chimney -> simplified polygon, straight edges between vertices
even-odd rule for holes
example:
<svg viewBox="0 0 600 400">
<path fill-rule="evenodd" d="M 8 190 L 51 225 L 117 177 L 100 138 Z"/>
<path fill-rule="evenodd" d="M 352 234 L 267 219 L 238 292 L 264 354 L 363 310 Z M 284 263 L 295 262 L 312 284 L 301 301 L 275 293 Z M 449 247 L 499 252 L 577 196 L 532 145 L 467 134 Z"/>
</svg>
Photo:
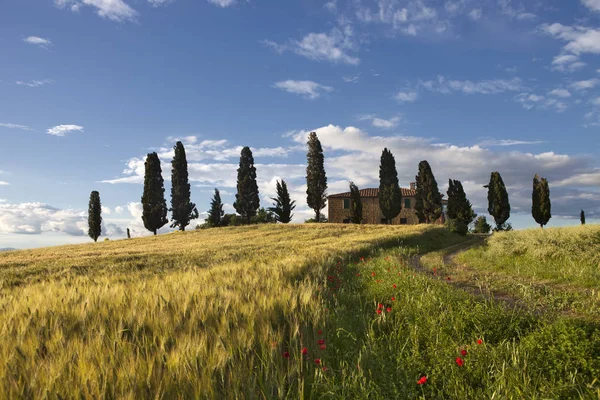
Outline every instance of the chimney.
<svg viewBox="0 0 600 400">
<path fill-rule="evenodd" d="M 416 190 L 416 182 L 411 182 L 410 185 L 410 190 Z"/>
</svg>

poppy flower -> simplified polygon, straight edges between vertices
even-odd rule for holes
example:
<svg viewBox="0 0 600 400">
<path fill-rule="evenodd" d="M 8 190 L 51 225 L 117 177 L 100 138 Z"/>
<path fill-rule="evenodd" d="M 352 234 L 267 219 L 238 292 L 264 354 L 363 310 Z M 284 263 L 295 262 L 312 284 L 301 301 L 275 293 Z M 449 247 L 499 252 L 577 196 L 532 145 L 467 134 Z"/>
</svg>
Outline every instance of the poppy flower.
<svg viewBox="0 0 600 400">
<path fill-rule="evenodd" d="M 289 352 L 284 352 L 283 355 L 283 357 L 287 358 L 291 357 L 290 356 Z"/>
<path fill-rule="evenodd" d="M 321 364 L 321 360 L 319 359 L 315 359 L 314 361 L 316 365 L 320 365 Z"/>
<path fill-rule="evenodd" d="M 377 314 L 381 314 L 382 312 L 382 310 L 381 309 L 377 309 Z"/>
<path fill-rule="evenodd" d="M 305 355 L 309 352 L 308 351 L 306 347 L 305 346 L 302 350 L 302 354 Z"/>
<path fill-rule="evenodd" d="M 463 359 L 462 359 L 459 357 L 457 357 L 455 361 L 456 361 L 456 364 L 460 367 L 462 367 L 464 363 Z"/>
<path fill-rule="evenodd" d="M 356 276 L 360 276 L 360 273 L 357 273 Z"/>
<path fill-rule="evenodd" d="M 478 345 L 481 345 L 482 344 L 482 340 L 480 339 L 478 339 L 477 342 Z"/>
<path fill-rule="evenodd" d="M 461 355 L 464 356 L 466 356 L 467 355 L 467 351 L 464 349 L 461 350 Z"/>
<path fill-rule="evenodd" d="M 394 297 L 392 297 L 391 300 L 394 301 L 397 299 Z"/>
<path fill-rule="evenodd" d="M 378 305 L 378 309 L 383 309 L 383 304 L 379 303 Z"/>
<path fill-rule="evenodd" d="M 322 367 L 322 369 L 324 372 L 328 370 L 328 368 L 326 367 Z"/>
<path fill-rule="evenodd" d="M 389 306 L 386 310 L 388 313 L 392 311 L 392 308 L 390 307 Z"/>
<path fill-rule="evenodd" d="M 398 287 L 397 286 L 396 284 L 393 284 L 393 287 L 394 289 Z"/>
<path fill-rule="evenodd" d="M 321 345 L 322 345 L 326 342 L 325 341 L 324 339 L 320 339 L 319 341 L 318 339 L 318 344 Z"/>
<path fill-rule="evenodd" d="M 320 347 L 321 350 L 325 350 L 326 349 L 326 345 L 324 344 L 323 343 Z"/>
<path fill-rule="evenodd" d="M 424 376 L 420 378 L 417 382 L 418 385 L 422 385 L 426 383 L 427 381 L 427 376 Z"/>
<path fill-rule="evenodd" d="M 318 330 L 317 333 L 318 335 L 322 335 L 323 333 L 323 331 L 322 330 Z"/>
<path fill-rule="evenodd" d="M 376 275 L 375 272 L 372 272 L 372 277 L 374 277 Z"/>
</svg>

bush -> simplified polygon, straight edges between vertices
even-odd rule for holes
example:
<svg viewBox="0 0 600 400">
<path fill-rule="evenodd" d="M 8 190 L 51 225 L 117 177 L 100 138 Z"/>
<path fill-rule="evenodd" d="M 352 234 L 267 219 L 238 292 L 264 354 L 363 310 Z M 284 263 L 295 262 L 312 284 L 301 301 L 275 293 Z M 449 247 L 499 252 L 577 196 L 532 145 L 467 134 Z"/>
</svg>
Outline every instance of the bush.
<svg viewBox="0 0 600 400">
<path fill-rule="evenodd" d="M 275 223 L 277 222 L 275 214 L 273 212 L 269 211 L 264 208 L 260 208 L 255 216 L 251 218 L 251 223 L 255 224 L 270 223 Z"/>
<path fill-rule="evenodd" d="M 463 236 L 467 235 L 469 228 L 468 230 L 468 225 L 466 224 L 462 221 L 455 219 L 450 219 L 446 221 L 446 226 L 451 232 L 459 234 Z"/>
<path fill-rule="evenodd" d="M 104 240 L 105 242 L 110 240 L 108 239 L 110 238 L 105 238 Z"/>
<path fill-rule="evenodd" d="M 320 223 L 324 223 L 328 222 L 328 221 L 325 215 L 321 213 L 320 216 Z M 314 217 L 309 219 L 308 219 L 303 222 L 307 223 L 317 223 L 316 219 Z"/>
<path fill-rule="evenodd" d="M 492 226 L 487 223 L 487 220 L 485 216 L 480 216 L 476 219 L 472 232 L 474 233 L 485 234 L 489 234 L 491 230 Z"/>
</svg>

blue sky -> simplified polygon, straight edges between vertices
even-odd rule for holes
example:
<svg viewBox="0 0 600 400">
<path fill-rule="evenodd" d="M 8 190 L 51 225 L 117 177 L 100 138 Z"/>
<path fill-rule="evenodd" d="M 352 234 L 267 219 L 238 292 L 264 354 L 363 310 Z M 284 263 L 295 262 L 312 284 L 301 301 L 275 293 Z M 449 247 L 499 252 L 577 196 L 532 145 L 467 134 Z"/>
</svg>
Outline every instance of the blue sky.
<svg viewBox="0 0 600 400">
<path fill-rule="evenodd" d="M 362 187 L 377 187 L 379 157 L 384 146 L 393 149 L 402 186 L 413 180 L 419 160 L 428 159 L 443 192 L 449 178 L 461 180 L 478 213 L 484 214 L 487 207 L 484 185 L 492 171 L 499 171 L 507 184 L 513 210 L 511 221 L 517 229 L 535 226 L 530 214 L 531 181 L 535 172 L 549 179 L 553 203 L 551 226 L 577 224 L 580 209 L 585 209 L 589 221 L 600 219 L 600 64 L 600 0 L 563 1 L 459 0 L 438 1 L 416 0 L 259 1 L 250 0 L 7 0 L 0 5 L 0 184 L 0 247 L 31 247 L 87 241 L 86 215 L 89 192 L 98 189 L 104 207 L 105 233 L 111 238 L 121 238 L 128 226 L 135 236 L 146 235 L 140 219 L 144 156 L 151 151 L 159 152 L 169 197 L 170 158 L 175 141 L 180 138 L 187 148 L 193 199 L 201 212 L 207 210 L 214 186 L 220 188 L 231 212 L 240 147 L 253 147 L 263 207 L 269 206 L 277 178 L 285 178 L 298 204 L 296 222 L 309 218 L 304 185 L 305 141 L 307 133 L 316 130 L 324 146 L 330 193 L 346 191 L 350 179 Z"/>
</svg>

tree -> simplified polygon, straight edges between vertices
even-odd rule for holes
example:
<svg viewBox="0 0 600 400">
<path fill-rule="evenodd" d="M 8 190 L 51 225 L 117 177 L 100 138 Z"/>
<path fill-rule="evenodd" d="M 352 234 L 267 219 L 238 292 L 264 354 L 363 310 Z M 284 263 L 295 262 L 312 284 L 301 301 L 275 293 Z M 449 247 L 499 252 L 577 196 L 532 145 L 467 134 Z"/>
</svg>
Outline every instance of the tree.
<svg viewBox="0 0 600 400">
<path fill-rule="evenodd" d="M 532 215 L 535 221 L 543 228 L 551 218 L 551 210 L 550 193 L 547 178 L 541 178 L 536 174 L 533 179 L 532 206 Z"/>
<path fill-rule="evenodd" d="M 471 202 L 467 198 L 461 182 L 457 180 L 453 180 L 449 179 L 449 187 L 447 192 L 448 196 L 447 215 L 450 220 L 457 220 L 467 226 L 471 224 L 477 215 L 473 210 Z"/>
<path fill-rule="evenodd" d="M 326 200 L 327 180 L 324 165 L 324 157 L 321 144 L 315 132 L 310 132 L 308 139 L 307 166 L 306 170 L 307 190 L 307 203 L 310 208 L 314 210 L 316 223 L 321 222 L 321 211 L 326 205 Z"/>
<path fill-rule="evenodd" d="M 442 196 L 439 191 L 437 183 L 428 162 L 424 160 L 419 163 L 419 170 L 417 176 L 415 177 L 416 183 L 415 211 L 420 223 L 432 223 L 441 217 L 442 213 Z"/>
<path fill-rule="evenodd" d="M 490 233 L 492 227 L 487 222 L 487 220 L 485 216 L 479 216 L 475 221 L 473 231 L 473 233 L 477 233 L 488 234 Z"/>
<path fill-rule="evenodd" d="M 237 188 L 236 199 L 233 205 L 238 214 L 249 224 L 253 216 L 255 216 L 260 204 L 258 186 L 256 180 L 256 171 L 252 151 L 247 146 L 242 149 L 239 163 L 239 167 L 237 171 Z"/>
<path fill-rule="evenodd" d="M 350 219 L 352 223 L 357 224 L 361 224 L 363 217 L 363 211 L 362 202 L 359 189 L 353 182 L 350 182 L 351 211 Z"/>
<path fill-rule="evenodd" d="M 276 215 L 270 211 L 264 208 L 260 208 L 257 212 L 255 216 L 253 216 L 251 222 L 255 224 L 273 223 L 277 223 Z"/>
<path fill-rule="evenodd" d="M 510 207 L 508 195 L 505 185 L 499 172 L 493 172 L 491 175 L 489 184 L 484 186 L 484 187 L 488 189 L 488 213 L 493 216 L 496 224 L 496 230 L 500 231 L 505 229 L 506 231 L 504 223 L 510 218 Z"/>
<path fill-rule="evenodd" d="M 130 230 L 131 229 L 127 228 L 127 238 L 130 239 L 131 237 Z"/>
<path fill-rule="evenodd" d="M 101 205 L 99 193 L 98 191 L 92 191 L 90 195 L 88 211 L 88 236 L 94 240 L 94 242 L 97 242 L 98 237 L 101 236 L 101 227 L 102 223 L 101 212 Z"/>
<path fill-rule="evenodd" d="M 379 177 L 380 181 L 379 190 L 379 205 L 383 215 L 386 219 L 386 223 L 391 223 L 392 219 L 399 215 L 402 201 L 395 161 L 393 154 L 386 148 L 383 149 L 380 161 Z"/>
<path fill-rule="evenodd" d="M 321 223 L 328 222 L 328 220 L 326 216 L 322 213 L 320 213 L 318 222 L 317 219 L 313 217 L 305 220 L 304 223 Z"/>
<path fill-rule="evenodd" d="M 274 214 L 277 221 L 283 223 L 290 223 L 293 217 L 292 211 L 295 209 L 295 201 L 291 201 L 286 182 L 282 178 L 281 182 L 277 179 L 276 186 L 277 197 L 270 199 L 274 201 L 273 207 L 267 209 Z"/>
<path fill-rule="evenodd" d="M 158 229 L 168 223 L 167 214 L 167 208 L 166 201 L 164 197 L 164 183 L 160 161 L 156 152 L 148 153 L 145 163 L 145 171 L 143 195 L 141 199 L 143 211 L 142 218 L 145 228 L 152 232 L 156 235 Z"/>
<path fill-rule="evenodd" d="M 214 196 L 213 196 L 208 214 L 207 222 L 208 222 L 210 226 L 217 227 L 221 226 L 222 222 L 222 219 L 224 215 L 223 205 L 221 199 L 219 190 L 215 188 Z"/>
<path fill-rule="evenodd" d="M 582 225 L 585 225 L 586 221 L 585 218 L 585 214 L 584 210 L 581 210 L 580 216 L 580 220 Z"/>
<path fill-rule="evenodd" d="M 195 204 L 191 202 L 191 198 L 190 186 L 188 178 L 188 168 L 185 150 L 181 141 L 178 141 L 174 147 L 174 157 L 172 161 L 172 173 L 171 204 L 172 220 L 171 228 L 179 227 L 180 231 L 185 231 L 185 227 L 189 224 L 192 219 L 198 218 L 199 214 Z"/>
</svg>

